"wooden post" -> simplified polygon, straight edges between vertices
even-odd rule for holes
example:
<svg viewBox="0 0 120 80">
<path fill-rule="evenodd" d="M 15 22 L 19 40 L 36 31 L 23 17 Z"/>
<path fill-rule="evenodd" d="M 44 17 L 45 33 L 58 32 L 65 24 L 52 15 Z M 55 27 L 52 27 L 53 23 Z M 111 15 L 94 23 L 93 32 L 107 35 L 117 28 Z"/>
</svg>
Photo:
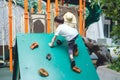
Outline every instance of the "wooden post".
<svg viewBox="0 0 120 80">
<path fill-rule="evenodd" d="M 56 16 L 58 16 L 59 11 L 58 4 L 58 0 L 55 0 L 55 6 Z"/>
<path fill-rule="evenodd" d="M 46 5 L 47 9 L 46 7 L 47 11 L 47 33 L 50 33 L 50 0 L 47 0 L 47 7 Z"/>
<path fill-rule="evenodd" d="M 10 58 L 9 57 L 10 67 L 10 71 L 13 71 L 12 58 L 12 0 L 9 0 L 8 8 L 9 12 L 9 56 Z"/>
<path fill-rule="evenodd" d="M 30 12 L 33 13 L 34 13 L 34 8 L 31 8 Z"/>
<path fill-rule="evenodd" d="M 61 4 L 64 5 L 64 0 L 61 0 Z"/>
<path fill-rule="evenodd" d="M 41 13 L 42 5 L 42 0 L 38 0 L 38 13 Z"/>
<path fill-rule="evenodd" d="M 46 4 L 46 12 L 48 9 L 47 10 L 48 5 L 48 1 Z"/>
<path fill-rule="evenodd" d="M 82 0 L 79 0 L 79 29 L 80 35 L 83 35 L 83 13 L 82 4 Z"/>
<path fill-rule="evenodd" d="M 66 1 L 66 5 L 68 8 L 69 1 Z"/>
<path fill-rule="evenodd" d="M 86 33 L 85 22 L 86 10 L 86 0 L 83 0 L 83 9 L 84 13 L 83 20 L 83 36 L 87 37 L 86 36 Z"/>
<path fill-rule="evenodd" d="M 24 19 L 25 29 L 25 33 L 28 33 L 28 17 L 29 19 L 28 14 L 28 0 L 24 0 Z"/>
</svg>

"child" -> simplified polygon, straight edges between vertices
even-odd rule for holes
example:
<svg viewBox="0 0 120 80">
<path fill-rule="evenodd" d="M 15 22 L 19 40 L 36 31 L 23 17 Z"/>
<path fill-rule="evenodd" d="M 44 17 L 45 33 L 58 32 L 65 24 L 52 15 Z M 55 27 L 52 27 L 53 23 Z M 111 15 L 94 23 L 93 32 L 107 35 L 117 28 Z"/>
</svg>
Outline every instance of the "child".
<svg viewBox="0 0 120 80">
<path fill-rule="evenodd" d="M 54 22 L 57 28 L 55 32 L 54 37 L 53 37 L 51 42 L 49 44 L 50 47 L 53 47 L 54 41 L 55 41 L 57 36 L 60 35 L 64 37 L 65 37 L 66 41 L 67 39 L 68 45 L 68 50 L 71 63 L 71 67 L 73 70 L 74 71 L 80 73 L 80 70 L 77 66 L 76 68 L 75 62 L 73 56 L 74 55 L 78 56 L 76 55 L 78 55 L 77 44 L 75 44 L 75 41 L 78 36 L 79 33 L 78 32 L 75 28 L 70 27 L 67 25 L 62 23 L 64 23 L 64 18 L 61 16 L 57 16 L 54 18 Z M 76 49 L 73 48 L 77 47 L 76 48 Z"/>
</svg>

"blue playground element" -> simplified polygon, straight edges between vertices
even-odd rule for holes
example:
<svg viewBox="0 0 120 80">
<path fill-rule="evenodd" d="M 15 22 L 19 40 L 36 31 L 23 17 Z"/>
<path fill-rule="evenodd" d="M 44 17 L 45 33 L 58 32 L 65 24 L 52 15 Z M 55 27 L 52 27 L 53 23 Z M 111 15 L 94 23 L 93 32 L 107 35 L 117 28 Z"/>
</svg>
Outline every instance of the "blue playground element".
<svg viewBox="0 0 120 80">
<path fill-rule="evenodd" d="M 81 73 L 77 73 L 73 71 L 72 70 L 70 66 L 70 60 L 69 60 L 67 44 L 66 45 L 65 41 L 63 37 L 60 37 L 56 38 L 62 41 L 62 43 L 61 45 L 57 45 L 57 43 L 55 43 L 53 48 L 50 48 L 48 45 L 48 44 L 53 36 L 53 34 L 41 33 L 43 34 L 19 34 L 17 35 L 16 46 L 16 50 L 15 59 L 13 75 L 13 80 L 19 80 L 20 77 L 20 80 L 99 80 L 99 78 L 93 65 L 89 55 L 85 46 L 82 40 L 81 36 L 78 36 L 78 38 L 76 41 L 77 45 L 78 43 L 79 55 L 77 56 L 75 56 L 75 60 L 78 67 L 82 70 Z M 40 76 L 38 71 L 39 71 L 40 68 L 44 68 L 49 74 L 49 76 L 48 77 L 44 77 Z M 33 42 L 37 42 L 39 45 L 38 47 L 32 50 L 30 47 Z M 46 59 L 47 54 L 49 54 L 51 55 L 51 59 L 50 60 Z"/>
</svg>

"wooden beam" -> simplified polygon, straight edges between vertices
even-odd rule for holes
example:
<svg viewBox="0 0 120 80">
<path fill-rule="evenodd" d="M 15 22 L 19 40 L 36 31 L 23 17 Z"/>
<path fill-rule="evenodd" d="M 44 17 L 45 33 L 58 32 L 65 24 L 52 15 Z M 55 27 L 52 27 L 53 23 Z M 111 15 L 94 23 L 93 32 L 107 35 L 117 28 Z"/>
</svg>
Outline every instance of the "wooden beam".
<svg viewBox="0 0 120 80">
<path fill-rule="evenodd" d="M 61 4 L 64 5 L 64 0 L 61 0 Z"/>
<path fill-rule="evenodd" d="M 83 36 L 87 37 L 86 36 L 86 30 L 85 25 L 85 21 L 86 17 L 85 19 L 86 13 L 86 0 L 83 0 L 83 13 L 84 11 L 83 16 Z"/>
<path fill-rule="evenodd" d="M 32 13 L 34 13 L 34 8 L 32 7 L 30 11 Z"/>
<path fill-rule="evenodd" d="M 13 67 L 12 63 L 13 65 L 12 60 L 12 0 L 9 0 L 8 8 L 9 12 L 8 10 L 9 14 L 8 12 L 9 16 L 9 56 L 10 58 L 9 57 L 10 67 L 10 71 L 13 71 Z"/>
<path fill-rule="evenodd" d="M 56 16 L 58 16 L 59 12 L 58 4 L 58 0 L 55 0 L 55 6 Z"/>
<path fill-rule="evenodd" d="M 24 0 L 24 19 L 25 29 L 25 33 L 28 33 L 28 17 L 29 19 L 28 12 L 28 0 Z"/>
<path fill-rule="evenodd" d="M 47 7 L 46 5 L 47 9 L 46 7 L 47 11 L 47 33 L 50 33 L 51 29 L 50 31 L 50 0 L 47 0 Z"/>
<path fill-rule="evenodd" d="M 42 0 L 38 0 L 38 13 L 41 13 L 42 7 Z"/>
<path fill-rule="evenodd" d="M 82 0 L 79 0 L 79 29 L 80 35 L 83 35 L 83 6 L 82 8 L 83 4 L 82 6 Z"/>
</svg>

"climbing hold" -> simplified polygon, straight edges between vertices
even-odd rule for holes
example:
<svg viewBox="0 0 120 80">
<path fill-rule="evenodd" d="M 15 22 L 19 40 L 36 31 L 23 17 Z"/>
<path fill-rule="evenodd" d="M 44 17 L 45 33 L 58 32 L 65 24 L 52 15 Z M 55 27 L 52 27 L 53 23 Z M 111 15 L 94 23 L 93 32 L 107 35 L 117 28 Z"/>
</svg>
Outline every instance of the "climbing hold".
<svg viewBox="0 0 120 80">
<path fill-rule="evenodd" d="M 36 42 L 35 42 L 31 44 L 30 48 L 33 49 L 38 47 L 38 43 Z"/>
<path fill-rule="evenodd" d="M 39 74 L 44 77 L 47 77 L 49 75 L 47 71 L 43 68 L 42 67 L 39 71 Z"/>
<path fill-rule="evenodd" d="M 61 40 L 57 40 L 56 42 L 59 46 L 60 45 L 62 44 Z"/>
<path fill-rule="evenodd" d="M 51 54 L 47 54 L 46 59 L 51 60 Z"/>
</svg>

